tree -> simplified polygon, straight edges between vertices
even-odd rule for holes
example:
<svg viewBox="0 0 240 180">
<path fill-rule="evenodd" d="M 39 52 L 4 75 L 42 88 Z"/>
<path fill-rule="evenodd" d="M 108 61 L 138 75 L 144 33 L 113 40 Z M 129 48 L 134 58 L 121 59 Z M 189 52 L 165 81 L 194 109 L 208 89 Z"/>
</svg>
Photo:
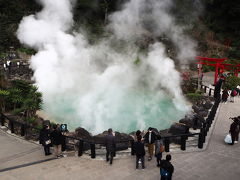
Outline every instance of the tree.
<svg viewBox="0 0 240 180">
<path fill-rule="evenodd" d="M 42 95 L 41 93 L 37 91 L 37 87 L 35 86 L 31 86 L 31 89 L 25 100 L 24 99 L 23 108 L 24 110 L 27 118 L 34 117 L 36 115 L 36 111 L 41 109 L 42 101 Z"/>
<path fill-rule="evenodd" d="M 13 108 L 14 111 L 16 108 L 21 106 L 23 102 L 23 97 L 21 93 L 21 90 L 13 87 L 9 89 L 9 94 L 8 98 L 10 103 L 12 104 Z"/>
<path fill-rule="evenodd" d="M 224 85 L 224 88 L 230 89 L 234 89 L 235 88 L 239 85 L 240 85 L 240 78 L 239 78 L 235 76 L 230 76 L 226 78 L 226 81 Z"/>
<path fill-rule="evenodd" d="M 10 93 L 6 90 L 0 90 L 0 112 L 4 112 L 5 110 L 6 99 L 8 98 L 9 94 Z"/>
</svg>

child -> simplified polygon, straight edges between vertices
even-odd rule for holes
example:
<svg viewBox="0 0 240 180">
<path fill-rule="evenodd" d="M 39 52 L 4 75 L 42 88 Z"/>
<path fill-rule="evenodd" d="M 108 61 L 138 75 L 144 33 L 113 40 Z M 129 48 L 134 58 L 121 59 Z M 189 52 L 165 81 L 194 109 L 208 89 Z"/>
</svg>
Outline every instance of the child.
<svg viewBox="0 0 240 180">
<path fill-rule="evenodd" d="M 141 160 L 142 168 L 143 169 L 145 168 L 144 161 L 145 151 L 143 142 L 141 141 L 142 137 L 140 134 L 137 138 L 137 142 L 135 142 L 136 158 L 136 169 L 138 169 L 139 160 Z"/>
</svg>

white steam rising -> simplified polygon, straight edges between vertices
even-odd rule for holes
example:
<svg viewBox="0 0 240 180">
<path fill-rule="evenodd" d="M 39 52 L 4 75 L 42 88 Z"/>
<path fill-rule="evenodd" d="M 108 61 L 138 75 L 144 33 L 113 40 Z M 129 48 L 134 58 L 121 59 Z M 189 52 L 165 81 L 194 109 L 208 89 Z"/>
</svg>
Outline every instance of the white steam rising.
<svg viewBox="0 0 240 180">
<path fill-rule="evenodd" d="M 171 123 L 182 117 L 188 109 L 183 98 L 180 86 L 180 75 L 175 69 L 174 61 L 166 56 L 164 45 L 157 41 L 157 37 L 164 35 L 169 37 L 175 44 L 178 50 L 178 58 L 184 61 L 190 59 L 194 54 L 194 43 L 183 34 L 183 29 L 175 24 L 174 19 L 168 12 L 171 7 L 171 0 L 131 0 L 125 4 L 121 10 L 110 15 L 107 29 L 111 34 L 94 45 L 90 44 L 84 34 L 79 32 L 70 32 L 73 24 L 72 15 L 73 0 L 39 0 L 43 6 L 43 10 L 37 14 L 26 17 L 22 20 L 17 33 L 20 42 L 35 49 L 39 52 L 31 58 L 31 66 L 34 71 L 34 78 L 43 96 L 45 113 L 58 122 L 65 122 L 73 128 L 81 126 L 89 130 L 94 134 L 101 132 L 110 127 L 120 131 L 128 131 L 145 128 L 151 126 L 161 129 L 168 127 Z M 149 46 L 148 52 L 142 53 L 137 46 L 137 42 L 150 33 L 155 42 Z"/>
</svg>

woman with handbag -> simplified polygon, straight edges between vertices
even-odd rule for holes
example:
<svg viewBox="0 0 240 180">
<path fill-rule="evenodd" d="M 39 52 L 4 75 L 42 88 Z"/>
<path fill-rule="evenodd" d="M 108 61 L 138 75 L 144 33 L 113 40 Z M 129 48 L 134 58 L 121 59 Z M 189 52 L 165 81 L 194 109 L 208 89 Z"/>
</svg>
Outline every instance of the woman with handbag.
<svg viewBox="0 0 240 180">
<path fill-rule="evenodd" d="M 39 139 L 40 145 L 41 143 L 44 148 L 44 151 L 46 156 L 51 154 L 50 151 L 51 140 L 50 139 L 50 130 L 48 125 L 44 125 L 43 129 L 40 131 Z"/>
<path fill-rule="evenodd" d="M 157 140 L 155 142 L 155 155 L 157 162 L 157 167 L 160 167 L 161 160 L 162 158 L 162 154 L 164 151 L 164 147 L 163 142 L 160 135 L 157 135 Z"/>
</svg>

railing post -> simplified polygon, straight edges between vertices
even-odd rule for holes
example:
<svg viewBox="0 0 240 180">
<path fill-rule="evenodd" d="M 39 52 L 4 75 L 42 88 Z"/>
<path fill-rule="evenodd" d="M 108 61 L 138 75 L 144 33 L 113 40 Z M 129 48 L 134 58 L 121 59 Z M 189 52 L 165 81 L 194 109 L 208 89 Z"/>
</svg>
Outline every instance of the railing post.
<svg viewBox="0 0 240 180">
<path fill-rule="evenodd" d="M 16 132 L 14 130 L 14 125 L 13 121 L 10 120 L 10 127 L 11 133 L 12 133 Z"/>
<path fill-rule="evenodd" d="M 200 131 L 198 141 L 198 148 L 201 149 L 203 148 L 203 135 Z"/>
<path fill-rule="evenodd" d="M 198 119 L 195 117 L 193 121 L 193 129 L 196 130 L 197 128 L 198 123 Z"/>
<path fill-rule="evenodd" d="M 5 122 L 5 118 L 3 114 L 1 114 L 1 126 L 4 126 Z"/>
<path fill-rule="evenodd" d="M 185 135 L 184 135 L 182 136 L 181 137 L 181 150 L 186 150 L 186 139 L 187 139 Z"/>
<path fill-rule="evenodd" d="M 200 132 L 202 135 L 202 140 L 204 144 L 205 142 L 205 136 L 206 138 L 205 133 L 205 129 L 203 128 L 201 128 Z"/>
<path fill-rule="evenodd" d="M 213 89 L 209 88 L 209 96 L 211 96 L 211 90 Z"/>
<path fill-rule="evenodd" d="M 204 91 L 206 94 L 207 88 L 207 86 L 204 86 Z"/>
<path fill-rule="evenodd" d="M 79 140 L 78 151 L 78 156 L 82 156 L 83 152 L 83 140 Z"/>
<path fill-rule="evenodd" d="M 165 151 L 168 152 L 169 152 L 169 147 L 170 141 L 169 137 L 165 137 L 165 141 L 164 139 L 165 145 Z"/>
<path fill-rule="evenodd" d="M 24 136 L 25 134 L 25 125 L 23 124 L 21 124 L 21 136 Z"/>
<path fill-rule="evenodd" d="M 95 158 L 96 157 L 95 148 L 95 144 L 91 144 L 90 147 L 91 145 L 91 158 Z"/>
<path fill-rule="evenodd" d="M 131 146 L 131 155 L 135 155 L 135 149 L 134 144 L 134 140 L 130 140 Z"/>
</svg>

